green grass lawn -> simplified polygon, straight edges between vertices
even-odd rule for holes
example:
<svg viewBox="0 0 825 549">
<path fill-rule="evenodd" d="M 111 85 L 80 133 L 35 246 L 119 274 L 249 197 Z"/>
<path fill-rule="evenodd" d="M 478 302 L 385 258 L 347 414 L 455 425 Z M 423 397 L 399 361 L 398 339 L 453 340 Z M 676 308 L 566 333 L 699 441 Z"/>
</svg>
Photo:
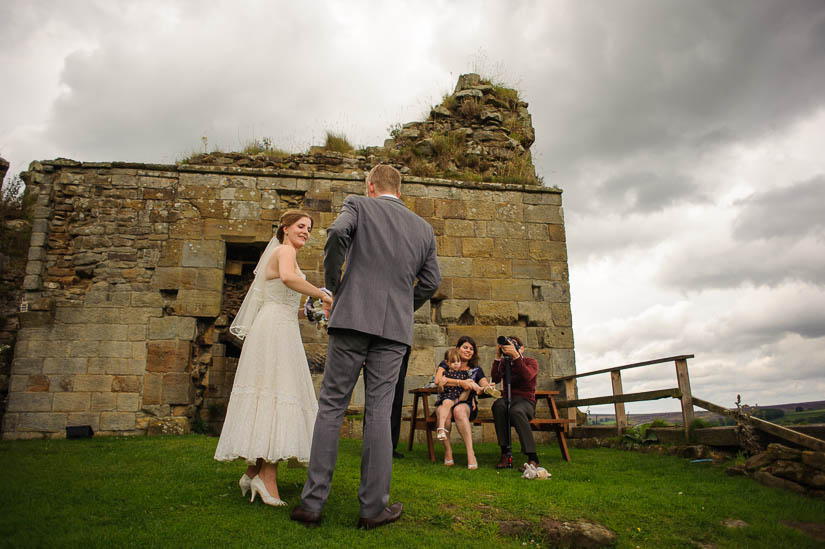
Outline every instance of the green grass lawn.
<svg viewBox="0 0 825 549">
<path fill-rule="evenodd" d="M 310 530 L 288 519 L 288 509 L 267 507 L 241 498 L 237 483 L 244 465 L 219 463 L 211 459 L 218 439 L 195 435 L 174 437 L 99 438 L 84 440 L 0 441 L 0 544 L 7 546 L 144 546 L 202 547 L 221 546 L 358 547 L 500 547 L 547 546 L 529 527 L 517 539 L 499 534 L 498 520 L 524 519 L 537 522 L 543 517 L 595 520 L 618 533 L 618 547 L 694 547 L 701 543 L 724 547 L 820 547 L 824 544 L 780 524 L 780 520 L 825 522 L 825 502 L 763 487 L 750 479 L 727 477 L 722 469 L 683 459 L 609 449 L 571 449 L 573 462 L 563 463 L 554 444 L 538 448 L 552 480 L 523 480 L 516 471 L 495 471 L 498 447 L 489 443 L 478 446 L 479 470 L 467 471 L 465 455 L 457 452 L 455 468 L 429 462 L 423 444 L 394 464 L 391 501 L 402 501 L 406 507 L 400 522 L 368 532 L 354 528 L 358 517 L 357 491 L 360 462 L 360 441 L 342 439 L 338 466 L 321 528 Z M 306 470 L 281 468 L 280 495 L 292 505 L 297 505 Z M 742 519 L 750 526 L 731 530 L 721 523 L 727 519 Z"/>
</svg>

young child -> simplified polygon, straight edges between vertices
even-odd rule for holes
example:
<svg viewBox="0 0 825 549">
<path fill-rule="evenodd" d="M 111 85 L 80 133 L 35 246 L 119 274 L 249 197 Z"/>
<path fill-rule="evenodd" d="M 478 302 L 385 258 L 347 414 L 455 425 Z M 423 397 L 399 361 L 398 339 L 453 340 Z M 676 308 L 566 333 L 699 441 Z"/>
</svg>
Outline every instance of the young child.
<svg viewBox="0 0 825 549">
<path fill-rule="evenodd" d="M 461 360 L 459 352 L 457 348 L 451 348 L 446 351 L 444 360 L 447 364 L 449 369 L 444 372 L 444 376 L 451 379 L 464 380 L 469 379 L 469 370 L 461 370 Z M 470 395 L 470 390 L 463 390 L 457 386 L 445 386 L 442 392 L 435 403 L 436 408 L 442 405 L 452 408 L 456 403 L 467 401 Z M 439 423 L 437 427 L 437 440 L 445 440 L 447 437 L 447 430 L 445 427 L 446 414 L 437 414 L 439 418 Z"/>
</svg>

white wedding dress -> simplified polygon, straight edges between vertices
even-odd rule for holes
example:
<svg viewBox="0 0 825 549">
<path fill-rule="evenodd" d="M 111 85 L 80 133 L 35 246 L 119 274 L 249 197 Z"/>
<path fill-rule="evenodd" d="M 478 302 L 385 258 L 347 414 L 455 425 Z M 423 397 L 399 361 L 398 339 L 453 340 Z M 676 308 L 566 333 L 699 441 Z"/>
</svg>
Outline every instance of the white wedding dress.
<svg viewBox="0 0 825 549">
<path fill-rule="evenodd" d="M 225 420 L 215 455 L 215 460 L 224 461 L 243 459 L 253 465 L 258 457 L 271 463 L 292 458 L 308 463 L 314 425 L 318 406 L 301 338 L 297 314 L 302 295 L 286 287 L 280 279 L 266 280 L 264 303 L 254 320 L 245 339 L 234 381 Z"/>
</svg>

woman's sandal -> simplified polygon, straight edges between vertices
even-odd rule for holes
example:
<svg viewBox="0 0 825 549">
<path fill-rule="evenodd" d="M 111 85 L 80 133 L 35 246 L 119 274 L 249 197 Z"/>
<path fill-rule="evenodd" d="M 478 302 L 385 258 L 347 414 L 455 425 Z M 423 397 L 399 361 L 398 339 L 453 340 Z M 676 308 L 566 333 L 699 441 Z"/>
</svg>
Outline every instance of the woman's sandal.
<svg viewBox="0 0 825 549">
<path fill-rule="evenodd" d="M 438 427 L 437 430 L 437 439 L 442 441 L 447 439 L 447 433 L 448 433 L 447 429 L 442 427 Z"/>
<path fill-rule="evenodd" d="M 476 463 L 468 463 L 467 468 L 471 470 L 474 470 L 478 469 L 478 464 Z"/>
<path fill-rule="evenodd" d="M 454 459 L 446 459 L 445 457 L 444 464 L 444 465 L 449 467 L 454 465 Z"/>
</svg>

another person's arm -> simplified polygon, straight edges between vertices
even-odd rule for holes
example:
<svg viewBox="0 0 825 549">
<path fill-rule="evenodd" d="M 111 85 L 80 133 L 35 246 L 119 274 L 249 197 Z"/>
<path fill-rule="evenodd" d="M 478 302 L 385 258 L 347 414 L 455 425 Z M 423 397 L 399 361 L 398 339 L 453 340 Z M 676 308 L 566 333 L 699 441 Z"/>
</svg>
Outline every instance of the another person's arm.
<svg viewBox="0 0 825 549">
<path fill-rule="evenodd" d="M 347 253 L 357 226 L 357 211 L 354 197 L 347 197 L 344 201 L 339 215 L 326 232 L 327 239 L 324 248 L 324 259 L 325 285 L 334 295 L 337 291 L 341 277 L 341 270 L 346 258 Z"/>
</svg>

